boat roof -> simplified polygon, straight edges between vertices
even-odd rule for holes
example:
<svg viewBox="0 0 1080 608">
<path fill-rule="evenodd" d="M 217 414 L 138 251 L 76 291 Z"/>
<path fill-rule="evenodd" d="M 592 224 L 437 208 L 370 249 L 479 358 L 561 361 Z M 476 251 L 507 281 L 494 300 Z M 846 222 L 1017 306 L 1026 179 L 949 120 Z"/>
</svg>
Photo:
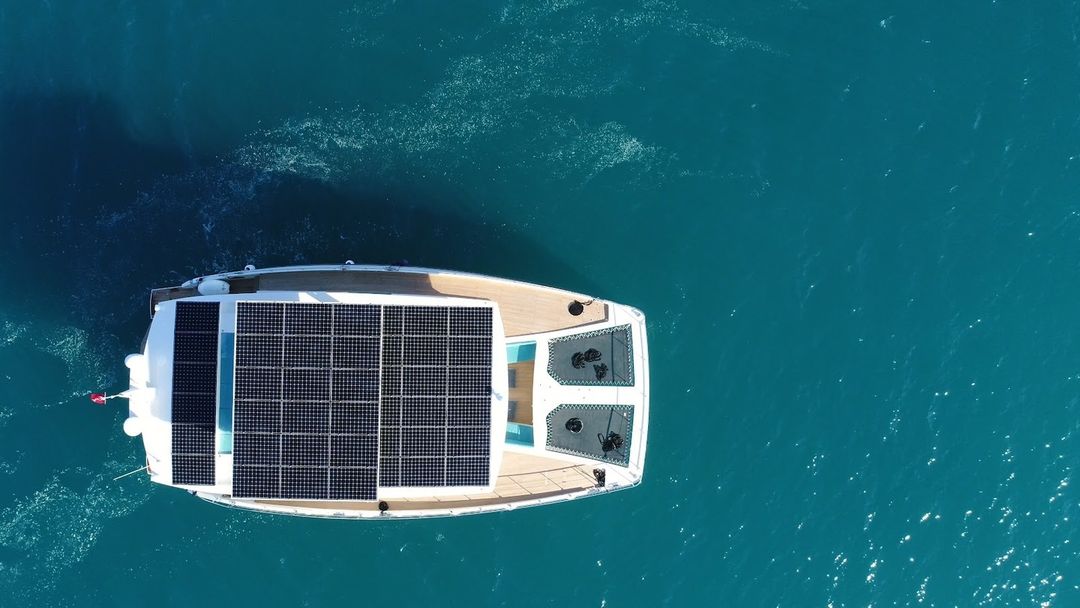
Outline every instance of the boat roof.
<svg viewBox="0 0 1080 608">
<path fill-rule="evenodd" d="M 641 482 L 646 454 L 649 411 L 648 349 L 645 314 L 633 307 L 555 288 L 482 275 L 415 267 L 346 264 L 243 269 L 194 278 L 178 286 L 153 289 L 150 297 L 152 324 L 142 351 L 125 359 L 130 372 L 128 435 L 143 435 L 150 480 L 188 490 L 199 497 L 224 506 L 293 515 L 336 518 L 431 517 L 498 511 L 575 499 L 632 487 Z M 475 320 L 469 331 L 462 331 L 462 318 Z"/>
<path fill-rule="evenodd" d="M 144 352 L 146 388 L 131 401 L 141 427 L 152 477 L 160 483 L 240 498 L 298 500 L 366 500 L 479 493 L 493 490 L 500 465 L 507 415 L 507 387 L 506 366 L 506 342 L 498 304 L 487 300 L 438 296 L 309 291 L 262 291 L 255 293 L 198 296 L 158 303 Z"/>
</svg>

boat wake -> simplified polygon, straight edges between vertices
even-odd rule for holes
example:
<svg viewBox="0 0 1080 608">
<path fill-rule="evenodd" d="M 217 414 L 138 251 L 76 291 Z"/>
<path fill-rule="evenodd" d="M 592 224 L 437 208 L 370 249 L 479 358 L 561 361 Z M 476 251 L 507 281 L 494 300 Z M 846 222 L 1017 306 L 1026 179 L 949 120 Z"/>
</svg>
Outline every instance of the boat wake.
<svg viewBox="0 0 1080 608">
<path fill-rule="evenodd" d="M 321 180 L 343 180 L 361 174 L 382 174 L 402 163 L 423 169 L 454 172 L 487 156 L 494 146 L 507 163 L 536 174 L 538 158 L 548 165 L 548 174 L 556 178 L 586 183 L 606 171 L 625 164 L 634 170 L 626 173 L 653 181 L 680 174 L 672 170 L 677 156 L 660 145 L 637 137 L 626 124 L 613 118 L 620 113 L 618 98 L 637 86 L 614 47 L 630 52 L 646 37 L 660 31 L 699 39 L 731 51 L 748 48 L 769 53 L 770 49 L 714 25 L 692 20 L 686 11 L 669 2 L 649 2 L 613 15 L 603 15 L 578 2 L 512 2 L 502 9 L 498 22 L 477 39 L 478 45 L 491 51 L 466 53 L 451 61 L 439 81 L 417 100 L 381 111 L 361 109 L 306 116 L 258 133 L 234 155 L 237 162 L 252 169 L 288 173 Z M 587 106 L 607 107 L 609 118 L 583 119 L 580 110 Z"/>
<path fill-rule="evenodd" d="M 59 586 L 58 575 L 79 563 L 92 550 L 108 521 L 131 514 L 150 498 L 149 481 L 144 478 L 130 479 L 120 483 L 112 480 L 131 466 L 129 446 L 113 441 L 105 462 L 93 468 L 77 467 L 55 471 L 44 484 L 31 494 L 16 500 L 15 504 L 0 511 L 0 588 L 25 595 L 5 599 L 5 593 L 0 593 L 0 603 L 7 605 L 28 605 L 27 601 L 43 599 Z"/>
</svg>

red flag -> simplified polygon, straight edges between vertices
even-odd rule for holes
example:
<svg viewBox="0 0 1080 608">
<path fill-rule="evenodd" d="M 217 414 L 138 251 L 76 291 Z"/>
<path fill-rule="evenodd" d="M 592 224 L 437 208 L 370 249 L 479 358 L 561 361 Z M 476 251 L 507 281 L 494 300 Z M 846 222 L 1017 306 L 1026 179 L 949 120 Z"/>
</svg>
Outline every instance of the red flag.
<svg viewBox="0 0 1080 608">
<path fill-rule="evenodd" d="M 93 393 L 90 395 L 90 399 L 94 404 L 101 405 L 105 405 L 107 399 L 106 394 L 102 393 Z"/>
</svg>

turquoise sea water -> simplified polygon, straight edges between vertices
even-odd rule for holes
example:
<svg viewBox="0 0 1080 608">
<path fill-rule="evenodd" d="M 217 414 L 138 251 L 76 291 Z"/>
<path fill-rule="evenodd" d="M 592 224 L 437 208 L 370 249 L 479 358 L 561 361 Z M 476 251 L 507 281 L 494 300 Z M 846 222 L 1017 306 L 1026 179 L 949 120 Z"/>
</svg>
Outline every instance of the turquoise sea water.
<svg viewBox="0 0 1080 608">
<path fill-rule="evenodd" d="M 1080 606 L 1077 491 L 1080 331 L 1080 4 L 1068 1 L 865 2 L 824 0 L 646 1 L 505 0 L 432 3 L 403 0 L 359 3 L 193 2 L 9 2 L 0 9 L 0 606 L 392 605 L 463 606 Z M 122 407 L 92 407 L 85 394 L 126 384 L 123 355 L 137 350 L 147 321 L 147 289 L 250 263 L 339 262 L 347 258 L 462 269 L 565 287 L 635 305 L 649 314 L 652 385 L 650 449 L 644 485 L 615 495 L 508 514 L 417 522 L 335 522 L 260 516 L 218 508 L 137 477 L 111 479 L 142 464 L 141 447 L 121 433 Z"/>
</svg>

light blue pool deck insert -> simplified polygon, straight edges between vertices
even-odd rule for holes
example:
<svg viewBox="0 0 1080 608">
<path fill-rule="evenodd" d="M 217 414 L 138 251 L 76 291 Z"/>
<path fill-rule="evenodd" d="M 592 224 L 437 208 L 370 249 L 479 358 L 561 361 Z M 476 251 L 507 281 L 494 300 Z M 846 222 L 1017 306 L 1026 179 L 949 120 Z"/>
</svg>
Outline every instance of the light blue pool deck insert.
<svg viewBox="0 0 1080 608">
<path fill-rule="evenodd" d="M 534 438 L 533 427 L 529 425 L 508 421 L 505 439 L 507 443 L 530 446 L 534 446 Z M 525 342 L 523 343 L 507 344 L 506 349 L 508 364 L 531 361 L 535 360 L 536 342 Z M 510 382 L 510 387 L 514 386 L 517 382 Z M 511 418 L 514 412 L 510 412 Z"/>
<path fill-rule="evenodd" d="M 225 454 L 232 453 L 233 439 L 232 433 L 233 425 L 233 394 L 235 361 L 234 356 L 235 333 L 231 332 L 222 332 L 219 341 L 219 376 L 218 399 L 217 431 L 217 452 Z"/>
<path fill-rule="evenodd" d="M 535 359 L 536 345 L 535 341 L 523 343 L 507 344 L 506 348 L 508 365 L 519 362 L 530 361 Z"/>
<path fill-rule="evenodd" d="M 508 420 L 505 440 L 508 443 L 530 446 L 534 446 L 534 439 L 533 426 L 514 422 Z"/>
</svg>

